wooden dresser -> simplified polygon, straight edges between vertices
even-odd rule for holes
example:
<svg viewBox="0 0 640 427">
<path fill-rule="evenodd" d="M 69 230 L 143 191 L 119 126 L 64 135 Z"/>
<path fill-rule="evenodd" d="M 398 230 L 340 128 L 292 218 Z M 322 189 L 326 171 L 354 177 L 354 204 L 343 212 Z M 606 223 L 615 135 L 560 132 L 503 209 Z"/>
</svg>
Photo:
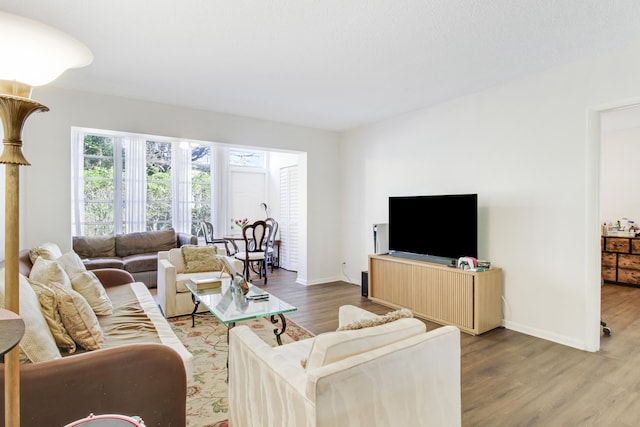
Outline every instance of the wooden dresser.
<svg viewBox="0 0 640 427">
<path fill-rule="evenodd" d="M 640 287 L 640 238 L 635 237 L 601 236 L 601 251 L 602 249 L 601 264 L 602 278 L 607 283 L 636 286 Z"/>
</svg>

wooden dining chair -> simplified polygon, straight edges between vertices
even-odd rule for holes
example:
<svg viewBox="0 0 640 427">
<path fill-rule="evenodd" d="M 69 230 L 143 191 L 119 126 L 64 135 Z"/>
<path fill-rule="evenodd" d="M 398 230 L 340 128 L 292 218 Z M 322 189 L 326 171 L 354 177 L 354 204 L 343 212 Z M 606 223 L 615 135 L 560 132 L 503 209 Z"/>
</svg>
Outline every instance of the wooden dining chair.
<svg viewBox="0 0 640 427">
<path fill-rule="evenodd" d="M 239 251 L 234 242 L 227 239 L 218 239 L 214 238 L 214 228 L 212 223 L 202 220 L 200 226 L 200 228 L 204 236 L 206 245 L 215 245 L 220 244 L 224 245 L 224 247 L 228 256 L 232 256 Z"/>
<path fill-rule="evenodd" d="M 264 282 L 266 286 L 268 279 L 266 265 L 268 249 L 267 243 L 271 235 L 272 229 L 272 225 L 262 220 L 258 220 L 251 224 L 246 225 L 243 229 L 243 236 L 245 245 L 245 249 L 235 254 L 236 259 L 243 261 L 244 265 L 244 274 L 247 281 L 250 281 L 250 273 L 253 269 L 258 275 L 261 280 L 264 273 Z M 257 266 L 257 272 L 255 269 Z"/>
<path fill-rule="evenodd" d="M 271 235 L 267 243 L 267 262 L 266 260 L 267 265 L 271 267 L 271 272 L 273 272 L 273 268 L 277 261 L 275 254 L 275 247 L 276 235 L 278 231 L 279 226 L 277 221 L 273 218 L 270 217 L 265 219 L 265 223 L 272 225 Z"/>
</svg>

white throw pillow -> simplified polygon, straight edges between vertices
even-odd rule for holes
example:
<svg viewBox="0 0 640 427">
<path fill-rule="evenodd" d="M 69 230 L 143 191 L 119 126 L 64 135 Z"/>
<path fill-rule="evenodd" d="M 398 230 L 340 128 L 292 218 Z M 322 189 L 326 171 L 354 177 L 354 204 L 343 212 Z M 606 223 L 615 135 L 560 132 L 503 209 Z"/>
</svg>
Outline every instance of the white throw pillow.
<svg viewBox="0 0 640 427">
<path fill-rule="evenodd" d="M 57 244 L 49 242 L 46 242 L 39 246 L 31 249 L 30 248 L 29 257 L 32 263 L 35 263 L 36 259 L 40 256 L 47 260 L 54 260 L 62 255 L 61 251 Z"/>
<path fill-rule="evenodd" d="M 421 321 L 414 318 L 402 318 L 393 322 L 362 329 L 331 332 L 321 334 L 315 337 L 306 364 L 307 371 L 362 353 L 405 339 L 418 334 L 426 332 L 426 325 Z"/>
<path fill-rule="evenodd" d="M 38 257 L 35 262 L 29 275 L 29 279 L 47 285 L 53 283 L 57 283 L 66 288 L 71 289 L 72 287 L 70 279 L 62 267 L 56 261 L 46 260 L 42 257 Z"/>
<path fill-rule="evenodd" d="M 79 256 L 74 252 L 70 250 L 55 261 L 60 264 L 69 277 L 73 289 L 83 296 L 97 315 L 111 315 L 113 312 L 113 305 L 107 294 L 103 285 L 94 273 L 87 270 Z"/>
<path fill-rule="evenodd" d="M 22 362 L 41 362 L 61 358 L 60 352 L 43 314 L 40 305 L 37 295 L 23 275 L 19 275 L 19 298 L 20 314 L 25 324 L 25 333 L 19 344 L 20 348 L 20 358 Z M 0 267 L 0 307 L 5 307 L 5 269 Z"/>
</svg>

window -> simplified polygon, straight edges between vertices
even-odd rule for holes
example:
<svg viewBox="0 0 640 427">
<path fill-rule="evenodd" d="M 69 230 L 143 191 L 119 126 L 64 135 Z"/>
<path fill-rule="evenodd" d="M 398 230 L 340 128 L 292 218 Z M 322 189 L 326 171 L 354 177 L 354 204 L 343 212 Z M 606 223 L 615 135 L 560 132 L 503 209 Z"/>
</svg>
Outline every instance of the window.
<svg viewBox="0 0 640 427">
<path fill-rule="evenodd" d="M 166 140 L 114 132 L 74 129 L 73 134 L 73 225 L 73 235 L 109 235 L 139 231 L 166 229 L 172 227 L 178 231 L 196 234 L 201 220 L 212 218 L 212 166 L 213 157 L 211 147 L 177 140 Z"/>
<path fill-rule="evenodd" d="M 265 157 L 264 152 L 257 151 L 243 150 L 229 149 L 229 166 L 236 166 L 247 167 L 264 168 L 265 166 Z"/>
<path fill-rule="evenodd" d="M 116 220 L 114 206 L 122 201 L 115 178 L 121 168 L 116 168 L 121 157 L 118 152 L 112 137 L 97 135 L 86 135 L 84 143 L 84 174 L 83 197 L 85 201 L 82 214 L 85 219 L 83 226 L 83 234 L 92 235 L 115 234 L 114 224 Z"/>
<path fill-rule="evenodd" d="M 146 195 L 147 199 L 146 210 L 146 230 L 160 230 L 172 227 L 172 165 L 171 163 L 172 145 L 169 143 L 146 141 Z"/>
<path fill-rule="evenodd" d="M 193 220 L 192 229 L 192 234 L 197 235 L 199 227 L 200 221 L 205 220 L 210 221 L 212 217 L 212 192 L 211 151 L 211 147 L 205 146 L 201 147 L 197 147 L 192 150 L 192 197 L 193 201 L 192 216 Z"/>
</svg>

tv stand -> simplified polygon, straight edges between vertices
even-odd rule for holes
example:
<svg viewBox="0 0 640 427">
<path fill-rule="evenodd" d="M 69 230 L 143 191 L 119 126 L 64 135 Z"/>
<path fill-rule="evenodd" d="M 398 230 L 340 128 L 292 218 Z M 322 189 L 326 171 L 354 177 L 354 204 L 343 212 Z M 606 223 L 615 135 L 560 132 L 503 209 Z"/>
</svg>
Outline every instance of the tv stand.
<svg viewBox="0 0 640 427">
<path fill-rule="evenodd" d="M 391 256 L 401 258 L 410 259 L 427 262 L 457 267 L 457 260 L 453 258 L 422 254 L 411 253 L 409 252 L 394 251 L 389 254 Z"/>
<path fill-rule="evenodd" d="M 502 271 L 498 267 L 481 272 L 465 271 L 434 263 L 385 255 L 370 255 L 368 275 L 369 297 L 372 301 L 394 308 L 407 308 L 413 311 L 415 316 L 444 325 L 455 325 L 463 331 L 473 335 L 478 335 L 502 325 Z"/>
</svg>

